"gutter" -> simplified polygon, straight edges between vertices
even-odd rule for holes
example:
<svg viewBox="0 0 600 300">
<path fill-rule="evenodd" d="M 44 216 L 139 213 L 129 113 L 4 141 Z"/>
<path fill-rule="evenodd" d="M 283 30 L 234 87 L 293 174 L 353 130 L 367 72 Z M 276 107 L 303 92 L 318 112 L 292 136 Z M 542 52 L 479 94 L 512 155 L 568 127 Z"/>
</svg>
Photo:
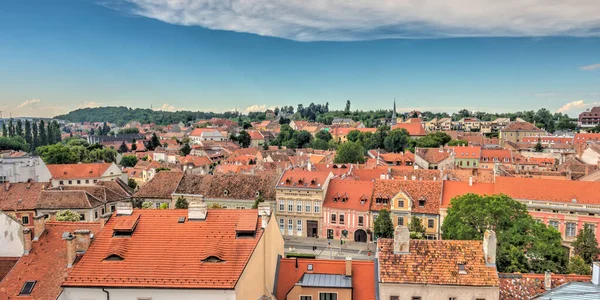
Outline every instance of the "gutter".
<svg viewBox="0 0 600 300">
<path fill-rule="evenodd" d="M 105 288 L 100 289 L 105 293 L 106 293 L 106 299 L 109 300 L 110 300 L 110 296 L 109 292 L 105 290 Z"/>
</svg>

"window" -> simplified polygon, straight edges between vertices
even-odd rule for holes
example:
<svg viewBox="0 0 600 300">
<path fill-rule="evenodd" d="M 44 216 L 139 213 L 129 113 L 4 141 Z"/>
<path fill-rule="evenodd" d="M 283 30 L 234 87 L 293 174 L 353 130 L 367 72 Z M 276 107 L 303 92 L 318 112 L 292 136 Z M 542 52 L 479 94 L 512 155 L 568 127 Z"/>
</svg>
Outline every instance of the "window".
<svg viewBox="0 0 600 300">
<path fill-rule="evenodd" d="M 584 227 L 586 230 L 589 229 L 593 231 L 595 231 L 595 227 L 597 227 L 593 224 L 585 224 Z"/>
<path fill-rule="evenodd" d="M 95 217 L 93 218 L 98 219 L 98 211 L 94 211 L 94 215 Z"/>
<path fill-rule="evenodd" d="M 61 185 L 64 185 L 64 181 L 59 181 L 60 186 Z"/>
<path fill-rule="evenodd" d="M 312 300 L 312 296 L 300 296 L 300 300 Z"/>
<path fill-rule="evenodd" d="M 319 300 L 337 300 L 337 293 L 319 293 Z"/>
<path fill-rule="evenodd" d="M 404 200 L 398 200 L 398 206 L 399 208 L 403 208 L 404 206 Z"/>
<path fill-rule="evenodd" d="M 399 300 L 399 296 L 390 296 L 390 300 Z"/>
<path fill-rule="evenodd" d="M 358 219 L 358 226 L 364 226 L 364 218 L 363 216 L 359 216 Z"/>
<path fill-rule="evenodd" d="M 404 224 L 404 217 L 401 216 L 397 218 L 397 222 L 398 224 L 396 225 L 400 226 L 403 226 Z"/>
<path fill-rule="evenodd" d="M 552 221 L 549 221 L 549 226 L 550 226 L 558 230 L 559 228 L 559 221 L 554 220 L 550 220 Z"/>
<path fill-rule="evenodd" d="M 340 214 L 339 217 L 339 224 L 344 224 L 345 220 L 345 216 L 342 214 Z"/>
<path fill-rule="evenodd" d="M 311 209 L 311 204 L 310 202 L 306 202 L 305 208 L 305 212 L 310 213 Z"/>
<path fill-rule="evenodd" d="M 428 228 L 434 228 L 434 219 L 428 219 Z"/>
<path fill-rule="evenodd" d="M 285 204 L 283 200 L 280 200 L 279 203 L 279 209 L 280 211 L 284 211 L 285 209 Z"/>
<path fill-rule="evenodd" d="M 30 295 L 37 281 L 26 281 L 23 286 L 19 294 L 20 295 Z"/>
<path fill-rule="evenodd" d="M 319 203 L 315 203 L 314 208 L 314 213 L 319 213 L 320 211 L 320 205 Z"/>
<path fill-rule="evenodd" d="M 299 233 L 302 232 L 302 220 L 297 220 L 297 230 Z"/>
<path fill-rule="evenodd" d="M 449 300 L 457 300 L 457 298 L 455 297 L 449 297 Z"/>
<path fill-rule="evenodd" d="M 288 230 L 291 234 L 293 230 L 293 221 L 294 220 L 290 219 L 288 221 Z"/>
<path fill-rule="evenodd" d="M 288 201 L 288 211 L 291 212 L 293 211 L 293 201 L 289 200 L 291 201 Z"/>
<path fill-rule="evenodd" d="M 88 184 L 89 184 L 89 180 L 85 180 L 85 183 Z"/>
<path fill-rule="evenodd" d="M 419 200 L 418 205 L 419 203 L 419 207 L 424 207 L 425 205 L 425 200 L 421 199 L 423 200 Z"/>
<path fill-rule="evenodd" d="M 576 224 L 572 222 L 568 222 L 567 224 L 566 222 L 566 236 L 568 237 L 572 237 L 576 235 Z"/>
<path fill-rule="evenodd" d="M 25 225 L 29 224 L 29 216 L 23 216 L 21 217 L 22 221 L 22 224 Z"/>
<path fill-rule="evenodd" d="M 466 267 L 465 269 L 465 264 L 463 264 L 459 263 L 458 266 L 458 274 L 465 275 L 463 274 L 467 274 Z"/>
<path fill-rule="evenodd" d="M 282 219 L 279 219 L 279 225 L 280 231 L 283 231 L 284 229 L 284 219 L 280 218 Z"/>
<path fill-rule="evenodd" d="M 77 180 L 77 183 L 78 185 L 81 184 L 81 180 Z"/>
<path fill-rule="evenodd" d="M 111 212 L 114 212 L 116 210 L 116 206 L 115 205 L 111 205 L 110 210 L 111 208 Z"/>
<path fill-rule="evenodd" d="M 336 221 L 336 214 L 331 214 L 331 223 L 334 223 L 335 225 Z"/>
<path fill-rule="evenodd" d="M 72 183 L 71 179 L 70 181 L 69 179 L 68 184 L 71 185 Z"/>
<path fill-rule="evenodd" d="M 105 208 L 101 208 L 101 214 L 104 215 L 105 213 Z"/>
<path fill-rule="evenodd" d="M 81 221 L 85 221 L 85 214 L 80 214 L 80 219 Z"/>
<path fill-rule="evenodd" d="M 302 203 L 301 201 L 297 201 L 296 205 L 297 207 L 297 212 L 302 212 Z"/>
<path fill-rule="evenodd" d="M 419 296 L 415 296 L 411 297 L 411 300 L 421 300 L 421 297 Z"/>
</svg>

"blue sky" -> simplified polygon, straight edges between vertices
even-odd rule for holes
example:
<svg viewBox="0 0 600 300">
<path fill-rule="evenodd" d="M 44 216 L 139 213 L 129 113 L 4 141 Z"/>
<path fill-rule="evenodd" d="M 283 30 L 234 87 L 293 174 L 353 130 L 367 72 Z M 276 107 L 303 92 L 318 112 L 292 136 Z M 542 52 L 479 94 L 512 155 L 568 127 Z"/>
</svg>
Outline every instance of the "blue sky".
<svg viewBox="0 0 600 300">
<path fill-rule="evenodd" d="M 600 9 L 578 2 L 581 10 L 572 11 L 559 7 L 552 11 L 553 22 L 539 24 L 540 15 L 525 12 L 506 20 L 482 14 L 480 23 L 469 11 L 453 8 L 459 17 L 441 25 L 441 17 L 431 10 L 421 13 L 408 10 L 404 19 L 388 21 L 388 11 L 398 7 L 346 7 L 336 0 L 327 2 L 333 7 L 319 7 L 317 2 L 307 1 L 303 7 L 291 5 L 298 1 L 252 0 L 254 12 L 247 7 L 217 7 L 186 1 L 153 0 L 105 1 L 72 0 L 34 1 L 7 1 L 0 12 L 0 110 L 6 115 L 52 116 L 80 107 L 114 105 L 180 110 L 222 111 L 236 109 L 243 112 L 275 106 L 330 102 L 330 107 L 342 109 L 347 98 L 351 100 L 353 109 L 389 109 L 395 96 L 399 111 L 414 109 L 452 112 L 462 108 L 502 112 L 546 107 L 553 111 L 561 110 L 573 115 L 600 102 Z M 491 0 L 457 0 L 457 2 L 483 2 Z M 571 22 L 575 15 L 581 24 Z M 422 20 L 409 19 L 417 14 Z M 314 4 L 316 9 L 304 8 Z"/>
</svg>

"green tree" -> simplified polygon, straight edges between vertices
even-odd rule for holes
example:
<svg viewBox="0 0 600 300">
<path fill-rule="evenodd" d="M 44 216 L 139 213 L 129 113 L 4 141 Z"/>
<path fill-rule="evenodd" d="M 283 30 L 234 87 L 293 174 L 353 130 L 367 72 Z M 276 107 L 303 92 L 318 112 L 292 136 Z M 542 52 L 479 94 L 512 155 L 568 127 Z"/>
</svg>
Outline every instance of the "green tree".
<svg viewBox="0 0 600 300">
<path fill-rule="evenodd" d="M 377 217 L 374 222 L 374 231 L 375 237 L 380 238 L 393 238 L 394 234 L 394 226 L 389 213 L 386 209 L 382 209 Z"/>
<path fill-rule="evenodd" d="M 123 141 L 118 150 L 118 153 L 125 153 L 129 151 L 128 147 L 127 146 L 124 141 Z"/>
<path fill-rule="evenodd" d="M 189 205 L 189 204 L 185 197 L 181 196 L 180 195 L 176 201 L 175 208 L 178 209 L 187 209 Z"/>
<path fill-rule="evenodd" d="M 352 131 L 348 132 L 347 137 L 346 135 L 347 140 L 351 142 L 355 142 L 359 141 L 360 135 L 361 137 L 361 132 L 358 130 L 350 130 Z"/>
<path fill-rule="evenodd" d="M 1 138 L 0 136 L 0 150 L 8 150 L 25 151 L 29 151 L 30 147 L 23 138 L 19 136 L 9 137 L 2 136 Z"/>
<path fill-rule="evenodd" d="M 466 146 L 468 145 L 468 141 L 458 139 L 460 140 L 452 140 L 448 142 L 448 146 Z"/>
<path fill-rule="evenodd" d="M 8 132 L 8 136 L 10 137 L 14 137 L 15 135 L 15 130 L 14 125 L 12 117 L 10 120 L 9 118 Z"/>
<path fill-rule="evenodd" d="M 32 143 L 32 137 L 31 124 L 29 120 L 26 120 L 25 123 L 25 137 L 24 137 L 27 143 L 27 144 L 31 145 Z"/>
<path fill-rule="evenodd" d="M 156 133 L 153 133 L 150 141 L 154 149 L 161 146 L 160 141 Z"/>
<path fill-rule="evenodd" d="M 535 149 L 534 147 L 535 152 L 543 152 L 543 146 L 542 146 L 540 138 L 538 138 L 538 140 L 535 146 Z"/>
<path fill-rule="evenodd" d="M 242 130 L 238 135 L 236 138 L 238 142 L 242 148 L 248 148 L 251 143 L 251 137 L 249 133 L 244 130 Z"/>
<path fill-rule="evenodd" d="M 346 103 L 344 111 L 344 114 L 348 115 L 349 113 L 350 115 L 351 104 L 350 100 L 347 100 Z"/>
<path fill-rule="evenodd" d="M 181 156 L 186 156 L 190 154 L 191 153 L 191 149 L 190 145 L 186 143 L 181 147 L 180 152 L 179 150 Z"/>
<path fill-rule="evenodd" d="M 79 214 L 70 210 L 65 210 L 61 211 L 56 212 L 56 220 L 62 222 L 76 222 L 81 220 L 81 218 Z"/>
<path fill-rule="evenodd" d="M 4 137 L 8 137 L 8 130 L 5 122 L 3 122 L 2 127 L 2 136 Z"/>
<path fill-rule="evenodd" d="M 136 156 L 134 155 L 126 155 L 122 157 L 120 162 L 121 166 L 126 167 L 132 167 L 136 165 L 138 160 Z"/>
<path fill-rule="evenodd" d="M 311 147 L 314 149 L 325 150 L 329 149 L 329 143 L 321 139 L 314 139 L 312 143 L 311 142 Z"/>
<path fill-rule="evenodd" d="M 424 239 L 425 237 L 425 232 L 426 230 L 422 222 L 422 220 L 415 216 L 412 216 L 410 223 L 408 227 L 410 234 L 411 239 Z"/>
<path fill-rule="evenodd" d="M 170 168 L 162 167 L 160 167 L 155 170 L 157 174 L 158 173 L 162 171 L 170 171 Z"/>
<path fill-rule="evenodd" d="M 334 160 L 334 163 L 365 163 L 364 148 L 360 144 L 353 142 L 347 142 L 338 146 Z"/>
<path fill-rule="evenodd" d="M 131 151 L 133 152 L 137 150 L 137 146 L 136 143 L 137 143 L 136 139 L 132 139 Z"/>
<path fill-rule="evenodd" d="M 23 125 L 21 119 L 19 119 L 16 124 L 15 135 L 18 136 L 25 138 L 23 130 Z"/>
<path fill-rule="evenodd" d="M 72 164 L 80 162 L 80 157 L 75 152 L 71 151 L 70 147 L 66 146 L 62 144 L 53 144 L 55 145 L 42 146 L 37 148 L 37 152 L 46 164 Z"/>
<path fill-rule="evenodd" d="M 136 127 L 132 127 L 128 128 L 124 128 L 119 130 L 119 134 L 137 134 L 139 133 L 139 129 Z"/>
<path fill-rule="evenodd" d="M 405 150 L 404 149 L 408 146 L 410 138 L 408 131 L 405 129 L 395 129 L 390 132 L 384 140 L 384 147 L 386 151 L 391 152 L 398 153 Z"/>
<path fill-rule="evenodd" d="M 594 232 L 591 227 L 586 227 L 582 230 L 580 230 L 575 240 L 572 245 L 574 249 L 574 253 L 582 258 L 588 265 L 595 261 L 600 253 L 600 249 L 598 247 L 598 243 L 595 236 Z"/>
<path fill-rule="evenodd" d="M 260 203 L 264 202 L 264 199 L 262 195 L 258 195 L 255 199 L 255 201 L 252 207 L 252 209 L 257 209 Z"/>
<path fill-rule="evenodd" d="M 313 138 L 313 137 L 309 132 L 305 130 L 300 130 L 302 131 L 297 131 L 295 135 L 295 140 L 297 141 L 298 147 L 299 148 L 304 148 L 308 145 L 309 145 Z"/>
<path fill-rule="evenodd" d="M 332 136 L 330 132 L 329 131 L 322 129 L 324 130 L 321 130 L 315 134 L 315 139 L 319 139 L 325 141 L 325 142 L 329 142 L 332 138 Z"/>
<path fill-rule="evenodd" d="M 137 183 L 134 179 L 130 178 L 129 177 L 127 184 L 130 188 L 135 189 L 137 187 Z"/>
<path fill-rule="evenodd" d="M 40 145 L 45 146 L 49 144 L 48 141 L 47 130 L 45 125 L 44 120 L 40 120 L 38 127 L 39 133 Z"/>
<path fill-rule="evenodd" d="M 32 125 L 32 135 L 31 152 L 35 152 L 38 146 L 40 146 L 39 137 L 38 127 L 36 122 L 33 122 Z"/>
<path fill-rule="evenodd" d="M 162 203 L 159 205 L 159 209 L 164 209 L 162 210 L 167 209 L 169 208 L 169 207 L 168 203 Z"/>
<path fill-rule="evenodd" d="M 154 203 L 149 201 L 146 201 L 142 203 L 141 208 L 144 209 L 150 209 L 155 208 L 155 207 Z"/>
<path fill-rule="evenodd" d="M 586 263 L 584 259 L 579 256 L 575 255 L 570 259 L 569 264 L 567 268 L 567 273 L 570 274 L 587 275 L 591 275 L 591 271 L 590 264 Z"/>
</svg>

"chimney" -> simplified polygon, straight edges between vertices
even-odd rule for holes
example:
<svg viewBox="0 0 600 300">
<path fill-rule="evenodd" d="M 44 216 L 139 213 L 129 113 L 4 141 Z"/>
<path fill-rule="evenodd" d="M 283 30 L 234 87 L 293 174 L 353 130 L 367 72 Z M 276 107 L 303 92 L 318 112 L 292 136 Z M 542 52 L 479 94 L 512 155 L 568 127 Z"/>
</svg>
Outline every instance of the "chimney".
<svg viewBox="0 0 600 300">
<path fill-rule="evenodd" d="M 112 213 L 105 213 L 105 214 L 101 216 L 100 221 L 101 227 L 102 229 L 109 220 L 112 215 Z"/>
<path fill-rule="evenodd" d="M 271 208 L 270 203 L 266 202 L 263 202 L 258 204 L 258 214 L 261 218 L 261 224 L 263 229 L 266 228 L 270 219 L 271 213 Z"/>
<path fill-rule="evenodd" d="M 56 222 L 56 211 L 52 211 L 48 212 L 48 221 L 51 222 Z"/>
<path fill-rule="evenodd" d="M 188 220 L 205 220 L 207 216 L 207 206 L 205 202 L 190 202 L 188 208 Z"/>
<path fill-rule="evenodd" d="M 89 230 L 76 230 L 74 231 L 75 241 L 75 250 L 76 254 L 78 252 L 83 253 L 81 252 L 86 252 L 91 242 L 91 231 Z"/>
<path fill-rule="evenodd" d="M 62 235 L 62 240 L 63 238 L 66 242 L 67 263 L 67 267 L 70 268 L 72 267 L 74 262 L 76 258 L 75 237 L 69 232 L 64 232 Z"/>
<path fill-rule="evenodd" d="M 8 191 L 10 188 L 10 184 L 11 186 L 10 182 L 5 182 L 4 187 L 5 191 Z"/>
<path fill-rule="evenodd" d="M 34 222 L 34 236 L 33 241 L 37 241 L 45 229 L 45 219 L 44 215 L 38 215 L 33 218 Z"/>
<path fill-rule="evenodd" d="M 483 245 L 484 258 L 486 262 L 486 266 L 494 266 L 495 268 L 496 262 L 496 250 L 497 244 L 496 235 L 494 231 L 490 230 L 486 230 L 484 234 Z"/>
<path fill-rule="evenodd" d="M 551 273 L 550 271 L 546 271 L 544 274 L 544 287 L 546 291 L 547 291 L 551 290 L 552 286 L 551 281 Z"/>
<path fill-rule="evenodd" d="M 24 242 L 23 240 L 24 250 L 24 255 L 29 255 L 30 252 L 32 248 L 32 244 L 31 231 L 29 228 L 24 228 L 23 231 L 23 236 Z"/>
<path fill-rule="evenodd" d="M 414 175 L 410 178 L 414 181 L 416 180 L 416 176 Z"/>
<path fill-rule="evenodd" d="M 133 211 L 133 207 L 131 202 L 118 202 L 116 206 L 116 210 L 117 216 L 120 215 L 132 215 Z"/>
<path fill-rule="evenodd" d="M 345 264 L 345 268 L 346 272 L 345 275 L 349 277 L 352 276 L 352 258 L 350 257 L 346 257 Z"/>
<path fill-rule="evenodd" d="M 469 178 L 469 186 L 472 186 L 473 184 L 473 178 L 471 175 Z"/>
<path fill-rule="evenodd" d="M 409 242 L 410 244 L 410 234 L 407 226 L 396 226 L 394 233 L 394 254 L 406 254 L 410 253 Z"/>
<path fill-rule="evenodd" d="M 592 267 L 592 283 L 595 285 L 600 285 L 600 262 L 593 262 Z"/>
</svg>

